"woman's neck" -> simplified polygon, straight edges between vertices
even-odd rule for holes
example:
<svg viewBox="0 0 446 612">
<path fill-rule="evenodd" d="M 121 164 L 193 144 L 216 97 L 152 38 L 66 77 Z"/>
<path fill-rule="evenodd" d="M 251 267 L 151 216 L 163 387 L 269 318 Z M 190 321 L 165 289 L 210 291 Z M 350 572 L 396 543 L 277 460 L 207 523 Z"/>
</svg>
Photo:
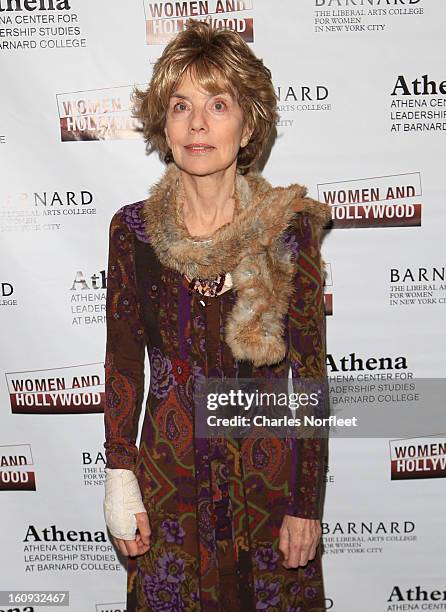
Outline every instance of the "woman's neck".
<svg viewBox="0 0 446 612">
<path fill-rule="evenodd" d="M 192 175 L 181 170 L 180 174 L 182 203 L 181 215 L 187 230 L 191 236 L 206 236 L 211 234 L 223 225 L 232 221 L 235 209 L 235 189 L 236 167 L 235 165 L 221 172 L 204 176 Z"/>
</svg>

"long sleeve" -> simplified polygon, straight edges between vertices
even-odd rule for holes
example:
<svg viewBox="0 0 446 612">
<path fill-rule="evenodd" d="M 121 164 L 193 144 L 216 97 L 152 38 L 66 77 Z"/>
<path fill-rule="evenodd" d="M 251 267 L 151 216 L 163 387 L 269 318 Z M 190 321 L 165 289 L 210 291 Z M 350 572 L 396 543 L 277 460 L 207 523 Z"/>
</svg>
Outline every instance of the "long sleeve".
<svg viewBox="0 0 446 612">
<path fill-rule="evenodd" d="M 288 317 L 288 325 L 289 357 L 294 391 L 305 391 L 305 381 L 323 391 L 318 407 L 314 412 L 315 416 L 328 416 L 329 411 L 326 360 L 326 329 L 323 288 L 324 272 L 320 249 L 322 230 L 331 217 L 329 206 L 305 197 L 303 210 L 298 213 L 293 221 L 291 236 L 291 247 L 297 257 L 297 269 L 294 279 L 294 289 L 290 302 Z M 324 437 L 299 437 L 292 442 L 296 445 L 293 482 L 289 507 L 289 514 L 305 518 L 320 519 L 322 514 L 322 503 L 326 457 L 328 453 L 327 430 Z"/>
<path fill-rule="evenodd" d="M 106 329 L 105 376 L 105 404 L 104 411 L 106 468 L 133 469 L 138 451 L 136 443 L 139 414 L 144 392 L 145 335 L 141 317 L 135 278 L 134 251 L 134 236 L 125 223 L 123 207 L 115 213 L 110 222 L 106 306 Z"/>
</svg>

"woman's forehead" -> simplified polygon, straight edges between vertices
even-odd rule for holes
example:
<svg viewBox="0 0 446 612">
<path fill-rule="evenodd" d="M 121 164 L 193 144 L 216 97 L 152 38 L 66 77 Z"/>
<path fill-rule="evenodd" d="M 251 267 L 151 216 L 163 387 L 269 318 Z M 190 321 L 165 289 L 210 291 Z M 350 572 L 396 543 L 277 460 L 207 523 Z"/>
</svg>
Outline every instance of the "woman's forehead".
<svg viewBox="0 0 446 612">
<path fill-rule="evenodd" d="M 201 74 L 194 74 L 189 68 L 179 80 L 173 88 L 172 91 L 171 96 L 178 92 L 188 89 L 190 89 L 206 95 L 226 94 L 232 97 L 235 92 L 233 86 L 216 71 L 208 76 L 201 78 Z"/>
</svg>

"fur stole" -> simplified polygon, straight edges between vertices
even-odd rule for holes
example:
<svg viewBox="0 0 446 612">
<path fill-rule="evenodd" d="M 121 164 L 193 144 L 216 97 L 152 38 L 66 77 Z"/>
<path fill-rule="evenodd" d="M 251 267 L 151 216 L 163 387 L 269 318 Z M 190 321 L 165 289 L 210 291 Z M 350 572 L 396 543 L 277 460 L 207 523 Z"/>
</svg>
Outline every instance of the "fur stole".
<svg viewBox="0 0 446 612">
<path fill-rule="evenodd" d="M 285 357 L 286 349 L 284 338 L 284 316 L 288 310 L 297 264 L 283 234 L 296 212 L 304 210 L 310 213 L 316 225 L 321 228 L 331 219 L 330 206 L 306 197 L 307 188 L 296 183 L 286 187 L 273 187 L 257 171 L 242 175 L 237 172 L 234 196 L 236 204 L 233 220 L 219 228 L 209 236 L 192 237 L 180 217 L 178 203 L 182 189 L 180 171 L 174 163 L 170 163 L 161 178 L 151 189 L 142 209 L 142 216 L 148 238 L 158 258 L 163 265 L 191 277 L 212 278 L 219 274 L 230 272 L 237 298 L 225 324 L 225 339 L 236 360 L 251 360 L 254 366 L 271 365 L 279 362 Z"/>
</svg>

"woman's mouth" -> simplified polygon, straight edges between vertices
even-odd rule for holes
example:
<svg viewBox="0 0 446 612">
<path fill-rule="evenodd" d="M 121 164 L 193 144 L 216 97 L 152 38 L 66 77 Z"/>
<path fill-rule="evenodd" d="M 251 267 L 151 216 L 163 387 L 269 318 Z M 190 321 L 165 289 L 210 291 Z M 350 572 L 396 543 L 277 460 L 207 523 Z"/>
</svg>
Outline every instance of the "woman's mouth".
<svg viewBox="0 0 446 612">
<path fill-rule="evenodd" d="M 185 148 L 189 153 L 197 154 L 201 154 L 206 153 L 216 148 L 212 146 L 204 143 L 192 143 L 194 144 L 186 145 Z"/>
</svg>

